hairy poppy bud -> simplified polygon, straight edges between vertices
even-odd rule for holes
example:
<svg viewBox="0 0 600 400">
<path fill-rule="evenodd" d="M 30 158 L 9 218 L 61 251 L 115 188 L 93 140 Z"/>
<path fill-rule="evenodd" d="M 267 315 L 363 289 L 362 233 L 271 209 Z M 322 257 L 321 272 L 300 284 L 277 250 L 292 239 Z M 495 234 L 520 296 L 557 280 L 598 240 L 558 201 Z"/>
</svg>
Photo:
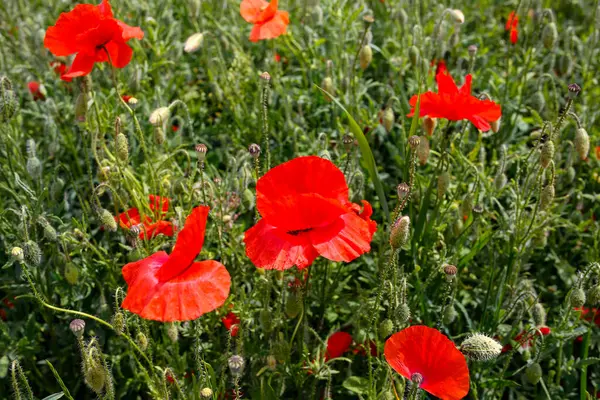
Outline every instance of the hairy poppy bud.
<svg viewBox="0 0 600 400">
<path fill-rule="evenodd" d="M 70 261 L 65 264 L 63 275 L 66 281 L 71 285 L 75 285 L 78 281 L 79 275 L 79 271 L 77 267 L 71 262 Z"/>
<path fill-rule="evenodd" d="M 555 148 L 553 140 L 549 140 L 543 144 L 541 149 L 540 160 L 541 165 L 543 168 L 547 168 L 550 164 L 554 157 L 555 152 Z"/>
<path fill-rule="evenodd" d="M 232 375 L 238 377 L 242 375 L 245 365 L 245 363 L 244 358 L 238 355 L 232 355 L 228 360 L 228 365 Z"/>
<path fill-rule="evenodd" d="M 75 101 L 74 111 L 75 115 L 75 121 L 79 123 L 84 123 L 87 117 L 88 101 L 88 94 L 85 92 L 80 92 L 77 97 Z"/>
<path fill-rule="evenodd" d="M 273 345 L 272 351 L 274 356 L 278 362 L 283 363 L 288 360 L 290 355 L 291 351 L 289 343 L 281 336 Z"/>
<path fill-rule="evenodd" d="M 24 252 L 22 248 L 20 247 L 13 247 L 11 250 L 11 256 L 17 260 L 19 261 L 23 261 L 24 259 Z"/>
<path fill-rule="evenodd" d="M 432 118 L 428 116 L 425 116 L 422 123 L 423 129 L 428 136 L 432 136 L 433 133 L 437 125 L 437 118 Z"/>
<path fill-rule="evenodd" d="M 542 32 L 542 41 L 544 45 L 547 49 L 552 49 L 554 46 L 558 38 L 558 33 L 556 25 L 554 22 L 549 22 L 544 28 Z"/>
<path fill-rule="evenodd" d="M 179 334 L 177 324 L 175 323 L 169 323 L 167 329 L 167 334 L 169 338 L 172 342 L 177 342 Z"/>
<path fill-rule="evenodd" d="M 461 203 L 459 213 L 460 211 L 460 217 L 467 217 L 471 212 L 473 208 L 473 198 L 471 194 L 467 193 L 463 199 Z"/>
<path fill-rule="evenodd" d="M 163 144 L 166 140 L 166 136 L 164 130 L 161 125 L 155 125 L 154 128 L 154 136 L 155 142 L 159 145 Z"/>
<path fill-rule="evenodd" d="M 24 258 L 27 263 L 31 266 L 40 266 L 42 257 L 42 252 L 39 246 L 36 242 L 30 240 L 25 243 L 23 248 L 24 252 Z"/>
<path fill-rule="evenodd" d="M 272 326 L 271 325 L 272 320 L 271 315 L 271 311 L 267 309 L 262 309 L 259 314 L 259 321 L 262 327 L 265 332 L 270 332 Z"/>
<path fill-rule="evenodd" d="M 6 77 L 2 77 L 0 80 L 0 122 L 4 123 L 9 121 L 15 114 L 18 108 L 18 100 L 14 92 L 11 81 Z"/>
<path fill-rule="evenodd" d="M 403 324 L 409 321 L 409 320 L 411 316 L 411 312 L 409 306 L 405 303 L 401 303 L 396 309 L 395 314 L 396 320 L 399 324 Z"/>
<path fill-rule="evenodd" d="M 51 241 L 56 241 L 57 237 L 57 233 L 56 231 L 44 217 L 40 216 L 39 218 L 38 216 L 38 222 L 42 228 L 44 237 L 48 240 Z"/>
<path fill-rule="evenodd" d="M 476 333 L 464 340 L 459 349 L 464 355 L 475 361 L 486 361 L 494 359 L 502 352 L 502 345 L 495 340 L 483 334 Z"/>
<path fill-rule="evenodd" d="M 390 239 L 390 244 L 393 249 L 399 249 L 405 245 L 408 241 L 410 234 L 410 216 L 402 216 L 395 222 L 391 230 Z"/>
<path fill-rule="evenodd" d="M 444 325 L 449 325 L 453 323 L 458 315 L 456 310 L 454 306 L 452 305 L 447 307 L 444 311 L 443 320 Z"/>
<path fill-rule="evenodd" d="M 458 237 L 462 232 L 464 226 L 463 219 L 461 218 L 457 218 L 452 225 L 452 231 L 454 235 Z"/>
<path fill-rule="evenodd" d="M 500 174 L 497 174 L 494 180 L 494 184 L 497 190 L 501 190 L 507 183 L 508 180 L 506 174 L 502 173 L 498 173 Z"/>
<path fill-rule="evenodd" d="M 461 10 L 457 9 L 450 9 L 449 12 L 450 15 L 457 24 L 463 24 L 465 20 L 465 18 L 464 14 Z"/>
<path fill-rule="evenodd" d="M 501 118 L 500 118 L 495 121 L 490 122 L 490 124 L 492 132 L 496 133 L 498 132 L 500 128 Z"/>
<path fill-rule="evenodd" d="M 72 332 L 77 338 L 81 338 L 83 336 L 85 329 L 85 325 L 86 327 L 85 321 L 80 319 L 75 319 L 70 322 L 69 327 Z"/>
<path fill-rule="evenodd" d="M 529 364 L 526 369 L 525 374 L 527 381 L 533 385 L 536 385 L 540 380 L 542 376 L 543 372 L 540 364 L 536 362 Z"/>
<path fill-rule="evenodd" d="M 444 171 L 438 177 L 437 185 L 437 189 L 438 197 L 443 197 L 449 185 L 450 181 L 450 176 L 448 172 Z"/>
<path fill-rule="evenodd" d="M 554 200 L 555 196 L 555 189 L 554 184 L 550 183 L 543 188 L 540 195 L 540 208 L 541 210 L 545 210 L 551 205 Z"/>
<path fill-rule="evenodd" d="M 392 334 L 394 329 L 394 327 L 393 322 L 389 319 L 385 319 L 380 323 L 378 331 L 381 338 L 386 338 Z"/>
<path fill-rule="evenodd" d="M 251 156 L 256 159 L 257 158 L 259 157 L 261 153 L 261 149 L 259 145 L 255 143 L 254 143 L 249 146 L 248 150 Z"/>
<path fill-rule="evenodd" d="M 99 395 L 101 394 L 104 388 L 106 381 L 106 372 L 102 364 L 102 362 L 95 357 L 90 357 L 90 359 L 84 362 L 84 381 L 93 391 Z"/>
<path fill-rule="evenodd" d="M 583 289 L 579 287 L 576 287 L 571 293 L 570 300 L 571 306 L 576 308 L 581 307 L 585 304 L 586 300 L 586 295 Z"/>
<path fill-rule="evenodd" d="M 421 136 L 423 137 L 420 137 L 420 142 L 418 147 L 417 148 L 417 156 L 421 165 L 425 165 L 427 162 L 430 152 L 430 146 L 429 141 L 425 136 Z"/>
<path fill-rule="evenodd" d="M 195 147 L 196 152 L 198 156 L 198 160 L 200 161 L 204 161 L 205 160 L 208 149 L 206 145 L 204 144 L 197 144 Z"/>
<path fill-rule="evenodd" d="M 447 281 L 450 282 L 454 279 L 458 271 L 457 267 L 453 265 L 447 264 L 443 266 L 444 275 L 445 273 L 446 277 Z"/>
<path fill-rule="evenodd" d="M 412 135 L 408 140 L 408 142 L 412 150 L 416 150 L 420 143 L 420 137 L 415 135 Z"/>
<path fill-rule="evenodd" d="M 539 327 L 540 326 L 545 326 L 546 324 L 546 311 L 542 304 L 538 303 L 536 303 L 533 308 L 532 310 L 532 314 L 535 325 Z"/>
<path fill-rule="evenodd" d="M 285 306 L 285 311 L 286 315 L 290 318 L 294 318 L 300 313 L 302 306 L 301 298 L 294 292 L 288 293 L 287 300 Z"/>
<path fill-rule="evenodd" d="M 409 48 L 408 57 L 409 55 L 409 60 L 411 64 L 413 67 L 417 67 L 419 65 L 420 61 L 420 54 L 419 49 L 415 46 L 414 45 Z"/>
<path fill-rule="evenodd" d="M 563 76 L 568 75 L 572 72 L 573 65 L 573 61 L 570 55 L 566 54 L 562 54 L 558 59 L 556 65 L 559 76 Z"/>
<path fill-rule="evenodd" d="M 188 53 L 192 53 L 198 50 L 202 47 L 203 43 L 204 37 L 203 33 L 196 33 L 187 38 L 187 39 L 184 45 L 184 51 Z"/>
<path fill-rule="evenodd" d="M 395 122 L 395 118 L 394 113 L 391 107 L 386 107 L 383 112 L 382 119 L 382 124 L 385 129 L 388 133 L 392 130 Z"/>
<path fill-rule="evenodd" d="M 268 355 L 266 358 L 267 367 L 272 371 L 276 369 L 277 362 L 276 358 L 272 355 Z"/>
<path fill-rule="evenodd" d="M 170 109 L 167 107 L 161 107 L 156 109 L 150 114 L 149 121 L 152 125 L 157 126 L 162 126 L 162 124 L 168 120 L 170 116 Z"/>
<path fill-rule="evenodd" d="M 213 392 L 211 388 L 205 387 L 200 392 L 200 394 L 203 399 L 207 399 L 212 398 L 213 394 Z"/>
<path fill-rule="evenodd" d="M 586 130 L 582 128 L 577 128 L 574 140 L 574 145 L 576 150 L 579 155 L 581 160 L 585 160 L 588 156 L 589 151 L 590 147 L 590 141 L 589 136 Z"/>
<path fill-rule="evenodd" d="M 122 133 L 118 133 L 115 140 L 116 154 L 119 160 L 120 160 L 124 163 L 127 163 L 129 154 L 128 141 L 126 135 Z"/>
<path fill-rule="evenodd" d="M 591 306 L 595 306 L 600 305 L 600 284 L 596 284 L 596 285 L 589 289 L 587 294 L 587 298 L 588 302 Z"/>
<path fill-rule="evenodd" d="M 333 81 L 331 77 L 327 76 L 322 81 L 321 85 L 322 89 L 329 93 L 333 95 L 334 93 Z M 332 99 L 329 95 L 324 95 L 327 101 L 331 101 Z"/>
<path fill-rule="evenodd" d="M 138 332 L 136 336 L 136 341 L 141 350 L 144 351 L 147 349 L 148 345 L 148 340 L 146 335 L 142 332 Z"/>
<path fill-rule="evenodd" d="M 118 311 L 114 314 L 113 318 L 112 323 L 114 329 L 118 336 L 124 333 L 126 327 L 125 318 L 123 313 L 119 311 Z"/>
<path fill-rule="evenodd" d="M 372 60 L 373 55 L 371 47 L 368 45 L 364 45 L 361 49 L 359 54 L 360 66 L 362 70 L 365 70 L 370 64 Z"/>
<path fill-rule="evenodd" d="M 108 210 L 101 208 L 98 212 L 98 218 L 101 223 L 105 228 L 106 229 L 112 232 L 116 231 L 117 229 L 117 224 L 114 217 L 113 216 Z"/>
</svg>

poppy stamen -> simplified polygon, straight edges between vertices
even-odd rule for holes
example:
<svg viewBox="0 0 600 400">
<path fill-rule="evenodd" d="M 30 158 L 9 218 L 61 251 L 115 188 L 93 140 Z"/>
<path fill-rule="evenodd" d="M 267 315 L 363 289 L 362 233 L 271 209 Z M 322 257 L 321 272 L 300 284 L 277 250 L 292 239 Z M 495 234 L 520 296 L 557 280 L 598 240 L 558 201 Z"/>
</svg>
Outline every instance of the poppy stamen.
<svg viewBox="0 0 600 400">
<path fill-rule="evenodd" d="M 308 228 L 307 229 L 295 230 L 289 231 L 286 233 L 293 236 L 297 236 L 298 234 L 311 231 L 314 228 Z"/>
</svg>

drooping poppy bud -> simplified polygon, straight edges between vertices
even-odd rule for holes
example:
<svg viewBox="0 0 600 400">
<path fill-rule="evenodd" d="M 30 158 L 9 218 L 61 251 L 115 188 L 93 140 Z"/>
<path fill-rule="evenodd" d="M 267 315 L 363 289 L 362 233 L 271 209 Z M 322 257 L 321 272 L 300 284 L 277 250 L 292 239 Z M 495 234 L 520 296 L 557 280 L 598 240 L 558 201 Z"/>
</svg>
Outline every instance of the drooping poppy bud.
<svg viewBox="0 0 600 400">
<path fill-rule="evenodd" d="M 540 380 L 542 376 L 543 372 L 540 364 L 536 362 L 529 364 L 526 369 L 525 374 L 527 381 L 533 385 L 536 385 Z"/>
<path fill-rule="evenodd" d="M 150 114 L 149 121 L 152 125 L 157 126 L 162 126 L 162 124 L 168 120 L 170 116 L 170 111 L 169 107 L 161 107 L 156 109 Z"/>
<path fill-rule="evenodd" d="M 558 38 L 558 33 L 556 25 L 554 22 L 549 22 L 544 28 L 542 32 L 542 41 L 544 45 L 547 49 L 552 49 L 554 46 Z"/>
<path fill-rule="evenodd" d="M 554 184 L 550 183 L 543 188 L 540 195 L 540 208 L 541 210 L 545 210 L 551 205 L 554 200 L 555 196 L 555 189 Z"/>
<path fill-rule="evenodd" d="M 588 302 L 591 306 L 595 306 L 600 305 L 600 284 L 597 284 L 588 290 L 587 296 L 587 300 Z"/>
<path fill-rule="evenodd" d="M 36 242 L 30 240 L 25 243 L 23 247 L 24 253 L 24 258 L 28 265 L 35 267 L 40 265 L 42 257 L 42 252 L 39 246 Z"/>
<path fill-rule="evenodd" d="M 414 45 L 409 48 L 408 56 L 412 66 L 415 67 L 419 66 L 420 60 L 420 53 L 418 48 Z"/>
<path fill-rule="evenodd" d="M 532 311 L 532 315 L 535 325 L 539 327 L 541 326 L 545 326 L 546 322 L 546 311 L 542 304 L 538 303 L 536 303 L 533 308 Z"/>
<path fill-rule="evenodd" d="M 196 33 L 187 38 L 187 39 L 184 45 L 184 51 L 188 53 L 192 53 L 195 52 L 201 48 L 203 44 L 204 37 L 203 33 Z"/>
<path fill-rule="evenodd" d="M 571 292 L 570 301 L 572 307 L 576 308 L 581 307 L 585 304 L 586 300 L 586 296 L 585 292 L 582 288 L 578 287 Z"/>
<path fill-rule="evenodd" d="M 366 70 L 372 61 L 373 55 L 370 45 L 363 45 L 361 49 L 359 54 L 360 66 L 362 70 Z"/>
<path fill-rule="evenodd" d="M 387 132 L 389 133 L 392 129 L 394 125 L 395 119 L 394 113 L 391 107 L 386 107 L 383 112 L 382 119 L 382 124 Z"/>
<path fill-rule="evenodd" d="M 589 136 L 587 132 L 584 128 L 577 128 L 574 140 L 574 145 L 576 150 L 579 155 L 581 160 L 585 160 L 588 156 L 590 147 L 590 141 Z"/>
<path fill-rule="evenodd" d="M 465 20 L 465 18 L 464 14 L 461 10 L 457 9 L 450 9 L 449 12 L 450 15 L 453 19 L 455 23 L 459 24 L 463 24 Z"/>
<path fill-rule="evenodd" d="M 450 181 L 450 176 L 447 170 L 443 172 L 438 176 L 437 189 L 438 197 L 443 197 L 449 185 Z"/>
</svg>

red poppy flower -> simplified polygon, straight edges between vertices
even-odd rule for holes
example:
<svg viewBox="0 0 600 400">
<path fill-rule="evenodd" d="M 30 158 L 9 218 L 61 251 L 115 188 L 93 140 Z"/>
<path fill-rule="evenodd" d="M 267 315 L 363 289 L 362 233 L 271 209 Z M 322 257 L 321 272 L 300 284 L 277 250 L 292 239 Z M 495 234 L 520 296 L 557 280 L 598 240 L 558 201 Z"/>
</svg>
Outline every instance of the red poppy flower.
<svg viewBox="0 0 600 400">
<path fill-rule="evenodd" d="M 546 326 L 542 326 L 537 328 L 539 330 L 533 331 L 524 331 L 520 332 L 517 336 L 515 336 L 513 340 L 521 344 L 519 351 L 525 351 L 530 349 L 534 344 L 534 337 L 540 334 L 545 337 L 551 333 L 551 329 Z M 512 349 L 512 346 L 509 347 Z"/>
<path fill-rule="evenodd" d="M 595 324 L 600 327 L 600 309 L 583 307 L 577 307 L 579 308 L 574 308 L 575 311 L 580 311 L 581 313 L 580 318 L 584 319 Z"/>
<path fill-rule="evenodd" d="M 66 73 L 67 72 L 67 68 L 66 64 L 60 61 L 52 61 L 51 63 L 50 61 L 50 66 L 54 71 L 56 73 L 61 77 L 61 79 L 67 82 L 69 82 L 73 79 L 67 77 L 63 77 Z"/>
<path fill-rule="evenodd" d="M 458 400 L 464 398 L 469 390 L 469 373 L 465 357 L 447 337 L 437 330 L 424 326 L 411 326 L 391 336 L 385 343 L 384 352 L 386 360 L 394 370 L 407 379 L 413 379 L 413 374 L 421 374 L 422 380 L 419 387 L 431 394 L 443 400 Z"/>
<path fill-rule="evenodd" d="M 209 208 L 205 206 L 195 207 L 186 220 L 184 227 L 179 233 L 171 255 L 161 250 L 144 259 L 126 265 L 121 269 L 128 286 L 128 291 L 122 307 L 146 319 L 162 321 L 181 321 L 192 320 L 221 306 L 228 296 L 230 288 L 230 275 L 222 264 L 213 260 L 194 262 L 203 245 Z"/>
<path fill-rule="evenodd" d="M 505 28 L 506 31 L 510 31 L 510 40 L 513 45 L 517 43 L 518 39 L 518 28 L 517 30 L 519 18 L 513 10 L 509 15 Z"/>
<path fill-rule="evenodd" d="M 325 361 L 336 358 L 340 357 L 349 350 L 353 340 L 352 336 L 348 333 L 339 331 L 341 332 L 336 332 L 329 337 L 327 341 L 327 346 L 325 358 Z"/>
<path fill-rule="evenodd" d="M 34 101 L 43 100 L 45 100 L 45 96 L 44 92 L 40 83 L 35 81 L 30 81 L 27 85 L 30 92 L 32 96 Z"/>
<path fill-rule="evenodd" d="M 257 207 L 262 219 L 254 226 L 245 232 L 246 253 L 255 266 L 261 268 L 283 270 L 288 269 L 295 265 L 300 269 L 309 266 L 318 255 L 333 261 L 342 261 L 349 262 L 370 250 L 370 243 L 376 228 L 376 223 L 370 219 L 372 209 L 369 203 L 363 200 L 363 210 L 356 204 L 350 202 L 348 196 L 348 188 L 343 174 L 332 162 L 316 156 L 306 156 L 297 158 L 273 168 L 258 180 L 256 189 L 257 193 Z"/>
<path fill-rule="evenodd" d="M 105 62 L 109 60 L 109 54 L 112 65 L 118 68 L 123 68 L 130 62 L 133 50 L 126 44 L 131 38 L 142 39 L 144 34 L 139 27 L 132 27 L 114 18 L 111 7 L 108 0 L 103 0 L 100 5 L 84 4 L 77 5 L 70 12 L 61 14 L 55 25 L 47 29 L 43 45 L 56 56 L 68 56 L 76 53 L 75 59 L 66 74 L 62 75 L 61 79 L 75 78 L 89 74 L 96 62 Z"/>
<path fill-rule="evenodd" d="M 145 216 L 143 222 L 138 208 L 132 208 L 116 216 L 115 219 L 123 229 L 130 229 L 134 227 L 140 228 L 139 239 L 145 239 L 152 238 L 160 234 L 170 237 L 174 235 L 172 222 L 162 220 L 169 209 L 169 199 L 164 197 L 149 195 L 149 207 L 153 212 L 154 219 L 149 216 Z"/>
<path fill-rule="evenodd" d="M 362 356 L 366 356 L 367 354 L 366 349 L 369 348 L 370 353 L 373 357 L 377 356 L 377 347 L 376 343 L 372 340 L 369 340 L 369 341 L 362 344 L 357 344 L 352 350 L 353 354 L 361 355 Z"/>
<path fill-rule="evenodd" d="M 278 64 L 281 60 L 281 55 L 277 53 L 275 53 L 274 55 L 274 59 Z"/>
<path fill-rule="evenodd" d="M 130 95 L 122 95 L 121 97 L 123 100 L 124 101 L 127 103 L 129 102 L 129 100 L 133 97 Z"/>
<path fill-rule="evenodd" d="M 234 313 L 233 312 L 229 312 L 223 319 L 222 317 L 222 322 L 225 327 L 230 333 L 232 337 L 236 337 L 238 333 L 239 329 L 240 320 L 238 316 Z"/>
<path fill-rule="evenodd" d="M 443 118 L 454 121 L 457 121 L 466 119 L 470 121 L 481 131 L 487 131 L 491 128 L 489 122 L 497 121 L 501 116 L 501 107 L 497 104 L 488 100 L 481 100 L 471 95 L 471 86 L 472 76 L 467 74 L 465 84 L 459 89 L 452 78 L 447 71 L 443 71 L 435 76 L 438 86 L 438 94 L 430 91 L 420 95 L 420 117 L 428 116 L 432 118 Z M 413 117 L 418 97 L 417 94 L 410 99 L 411 111 L 409 117 Z"/>
<path fill-rule="evenodd" d="M 287 11 L 282 11 L 278 10 L 278 0 L 273 0 L 269 3 L 263 0 L 243 0 L 240 5 L 240 15 L 248 22 L 254 24 L 249 38 L 252 42 L 256 42 L 260 40 L 272 39 L 286 33 L 289 22 L 289 15 Z"/>
</svg>

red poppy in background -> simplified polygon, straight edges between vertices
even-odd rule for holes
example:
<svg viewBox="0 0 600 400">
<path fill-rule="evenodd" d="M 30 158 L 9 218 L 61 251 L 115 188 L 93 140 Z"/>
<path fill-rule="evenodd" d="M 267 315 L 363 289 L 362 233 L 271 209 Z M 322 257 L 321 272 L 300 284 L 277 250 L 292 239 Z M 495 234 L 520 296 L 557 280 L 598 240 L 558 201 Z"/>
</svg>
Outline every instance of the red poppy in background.
<svg viewBox="0 0 600 400">
<path fill-rule="evenodd" d="M 75 58 L 67 73 L 61 76 L 63 80 L 87 75 L 91 72 L 95 63 L 108 61 L 110 56 L 111 64 L 117 68 L 123 68 L 130 62 L 133 52 L 126 42 L 133 38 L 142 39 L 144 34 L 139 27 L 132 27 L 114 18 L 110 4 L 108 0 L 102 0 L 100 5 L 84 4 L 76 5 L 72 11 L 60 15 L 55 25 L 47 29 L 43 45 L 55 56 L 68 56 L 76 53 Z"/>
<path fill-rule="evenodd" d="M 27 83 L 27 85 L 30 92 L 32 96 L 34 101 L 43 100 L 45 100 L 45 95 L 42 89 L 42 85 L 39 82 L 33 81 Z"/>
<path fill-rule="evenodd" d="M 420 95 L 420 117 L 428 116 L 432 118 L 443 118 L 454 121 L 457 121 L 466 119 L 470 121 L 481 131 L 487 131 L 491 128 L 489 122 L 497 121 L 501 116 L 501 107 L 492 101 L 488 100 L 481 100 L 471 95 L 471 86 L 472 76 L 467 74 L 465 84 L 459 89 L 452 78 L 447 71 L 443 71 L 435 76 L 438 86 L 438 94 L 430 91 Z M 415 95 L 410 99 L 411 111 L 407 116 L 411 117 L 414 115 L 416 103 L 419 96 Z"/>
<path fill-rule="evenodd" d="M 593 323 L 599 327 L 600 327 L 600 309 L 583 307 L 578 307 L 573 310 L 581 312 L 580 317 L 581 318 Z"/>
<path fill-rule="evenodd" d="M 293 267 L 304 268 L 308 266 L 320 255 L 330 260 L 349 262 L 370 250 L 370 243 L 376 228 L 376 222 L 371 220 L 372 208 L 367 201 L 362 200 L 363 208 L 349 201 L 348 190 L 344 175 L 331 161 L 315 156 L 306 156 L 294 159 L 273 168 L 258 180 L 256 188 L 257 194 L 257 208 L 262 218 L 258 223 L 245 232 L 246 253 L 255 266 L 261 268 L 283 270 Z"/>
<path fill-rule="evenodd" d="M 325 357 L 325 361 L 336 358 L 340 357 L 349 350 L 352 344 L 353 340 L 352 336 L 348 333 L 339 331 L 341 332 L 336 332 L 329 337 L 327 341 L 327 347 Z"/>
<path fill-rule="evenodd" d="M 518 30 L 517 28 L 519 19 L 514 10 L 509 15 L 508 19 L 506 23 L 505 30 L 510 32 L 510 40 L 513 45 L 517 43 L 518 39 Z"/>
<path fill-rule="evenodd" d="M 252 42 L 256 42 L 260 40 L 272 39 L 286 33 L 289 22 L 289 15 L 287 11 L 282 11 L 278 10 L 278 0 L 273 0 L 269 3 L 263 0 L 243 0 L 240 5 L 240 15 L 248 22 L 254 24 L 249 38 Z"/>
<path fill-rule="evenodd" d="M 149 207 L 153 213 L 153 219 L 149 216 L 145 215 L 143 222 L 138 208 L 132 208 L 116 216 L 115 219 L 123 229 L 130 229 L 134 227 L 140 227 L 139 239 L 145 239 L 152 238 L 160 234 L 167 236 L 173 236 L 174 232 L 172 223 L 163 219 L 169 208 L 169 198 L 153 195 L 149 195 Z"/>
<path fill-rule="evenodd" d="M 63 76 L 67 73 L 67 68 L 66 64 L 61 61 L 52 61 L 51 63 L 50 61 L 50 66 L 54 71 L 56 73 L 61 77 L 61 79 L 67 82 L 69 82 L 73 79 Z"/>
<path fill-rule="evenodd" d="M 537 328 L 537 330 L 533 331 L 524 331 L 520 332 L 517 336 L 515 336 L 513 340 L 521 344 L 519 351 L 525 351 L 530 349 L 534 344 L 534 340 L 535 336 L 539 335 L 546 336 L 551 333 L 551 328 L 546 326 L 542 326 Z M 512 347 L 509 343 L 506 347 L 509 349 L 512 349 Z"/>
<path fill-rule="evenodd" d="M 232 337 L 236 337 L 238 333 L 239 329 L 240 320 L 238 316 L 234 313 L 233 312 L 229 312 L 223 319 L 222 317 L 222 322 L 225 327 L 230 333 Z"/>
<path fill-rule="evenodd" d="M 230 290 L 230 275 L 222 264 L 214 260 L 194 261 L 200 252 L 203 244 L 209 208 L 205 206 L 195 207 L 186 220 L 184 227 L 179 233 L 171 255 L 161 250 L 144 259 L 126 265 L 121 269 L 128 286 L 128 291 L 122 307 L 146 319 L 162 321 L 181 321 L 192 320 L 221 306 L 227 298 Z"/>
<path fill-rule="evenodd" d="M 420 325 L 421 326 L 412 326 L 392 335 L 385 343 L 384 352 L 386 360 L 394 370 L 407 379 L 412 380 L 414 374 L 420 374 L 422 378 L 419 387 L 431 394 L 443 400 L 458 400 L 464 398 L 469 390 L 469 372 L 464 355 L 456 348 L 455 344 L 439 331 L 435 329 Z"/>
</svg>

